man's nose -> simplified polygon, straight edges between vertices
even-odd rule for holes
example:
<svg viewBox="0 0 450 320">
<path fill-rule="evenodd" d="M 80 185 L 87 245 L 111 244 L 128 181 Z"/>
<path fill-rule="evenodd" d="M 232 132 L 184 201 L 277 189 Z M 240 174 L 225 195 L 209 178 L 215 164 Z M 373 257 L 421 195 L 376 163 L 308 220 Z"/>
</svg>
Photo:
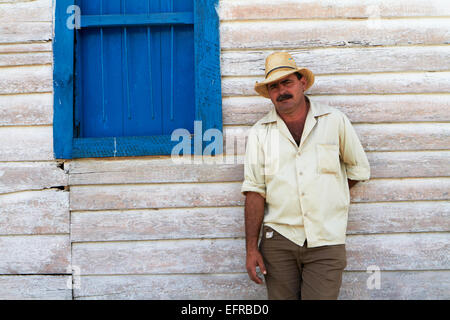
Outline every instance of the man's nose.
<svg viewBox="0 0 450 320">
<path fill-rule="evenodd" d="M 279 91 L 280 95 L 282 95 L 288 92 L 287 87 L 281 84 L 279 86 Z"/>
</svg>

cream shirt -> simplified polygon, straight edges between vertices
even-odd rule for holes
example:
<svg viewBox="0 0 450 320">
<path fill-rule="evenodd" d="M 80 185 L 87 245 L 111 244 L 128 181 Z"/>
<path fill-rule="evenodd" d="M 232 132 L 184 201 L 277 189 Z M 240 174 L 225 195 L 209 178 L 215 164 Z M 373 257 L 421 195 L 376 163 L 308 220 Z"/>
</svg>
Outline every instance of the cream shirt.
<svg viewBox="0 0 450 320">
<path fill-rule="evenodd" d="M 368 180 L 370 176 L 370 166 L 362 146 L 355 131 L 346 115 L 335 108 L 317 103 L 306 97 L 310 101 L 310 105 L 299 146 L 297 145 L 285 123 L 274 108 L 254 125 L 249 130 L 244 163 L 244 180 L 241 190 L 243 194 L 248 191 L 257 192 L 265 198 L 266 203 L 263 223 L 271 227 L 301 247 L 307 238 L 308 247 L 314 247 L 345 243 L 350 194 L 347 179 L 356 180 Z"/>
</svg>

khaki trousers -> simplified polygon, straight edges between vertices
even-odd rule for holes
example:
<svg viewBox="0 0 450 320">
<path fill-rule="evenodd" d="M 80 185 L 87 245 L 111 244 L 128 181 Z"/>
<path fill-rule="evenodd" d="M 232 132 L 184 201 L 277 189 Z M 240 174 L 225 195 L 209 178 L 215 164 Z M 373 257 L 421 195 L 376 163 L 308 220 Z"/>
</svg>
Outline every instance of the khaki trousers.
<svg viewBox="0 0 450 320">
<path fill-rule="evenodd" d="M 302 247 L 289 240 L 268 226 L 264 226 L 259 248 L 262 255 L 267 272 L 265 279 L 269 300 L 337 300 L 342 281 L 342 275 L 343 271 L 346 266 L 346 253 L 345 244 L 307 248 L 307 241 Z M 266 236 L 269 231 L 269 237 Z"/>
</svg>

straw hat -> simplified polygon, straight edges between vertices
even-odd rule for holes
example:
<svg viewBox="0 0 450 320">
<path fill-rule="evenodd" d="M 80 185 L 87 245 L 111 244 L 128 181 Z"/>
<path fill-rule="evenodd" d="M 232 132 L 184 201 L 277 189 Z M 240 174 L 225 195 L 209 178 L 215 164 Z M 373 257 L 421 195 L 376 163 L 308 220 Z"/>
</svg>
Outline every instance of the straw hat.
<svg viewBox="0 0 450 320">
<path fill-rule="evenodd" d="M 314 74 L 310 70 L 306 68 L 298 67 L 295 62 L 291 55 L 287 52 L 275 52 L 270 55 L 266 58 L 265 67 L 265 80 L 261 82 L 256 82 L 255 87 L 255 91 L 263 97 L 270 98 L 267 89 L 267 85 L 291 74 L 298 72 L 306 78 L 307 82 L 306 86 L 305 91 L 313 85 L 314 81 Z"/>
</svg>

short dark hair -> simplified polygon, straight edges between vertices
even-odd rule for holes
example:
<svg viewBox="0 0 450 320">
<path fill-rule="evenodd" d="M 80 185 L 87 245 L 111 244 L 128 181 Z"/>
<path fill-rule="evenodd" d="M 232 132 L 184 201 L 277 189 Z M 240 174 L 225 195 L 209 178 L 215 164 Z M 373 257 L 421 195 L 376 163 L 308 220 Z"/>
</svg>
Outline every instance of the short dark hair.
<svg viewBox="0 0 450 320">
<path fill-rule="evenodd" d="M 299 81 L 302 77 L 302 74 L 298 73 L 300 72 L 295 72 L 296 77 L 297 75 L 297 77 Z"/>
</svg>

